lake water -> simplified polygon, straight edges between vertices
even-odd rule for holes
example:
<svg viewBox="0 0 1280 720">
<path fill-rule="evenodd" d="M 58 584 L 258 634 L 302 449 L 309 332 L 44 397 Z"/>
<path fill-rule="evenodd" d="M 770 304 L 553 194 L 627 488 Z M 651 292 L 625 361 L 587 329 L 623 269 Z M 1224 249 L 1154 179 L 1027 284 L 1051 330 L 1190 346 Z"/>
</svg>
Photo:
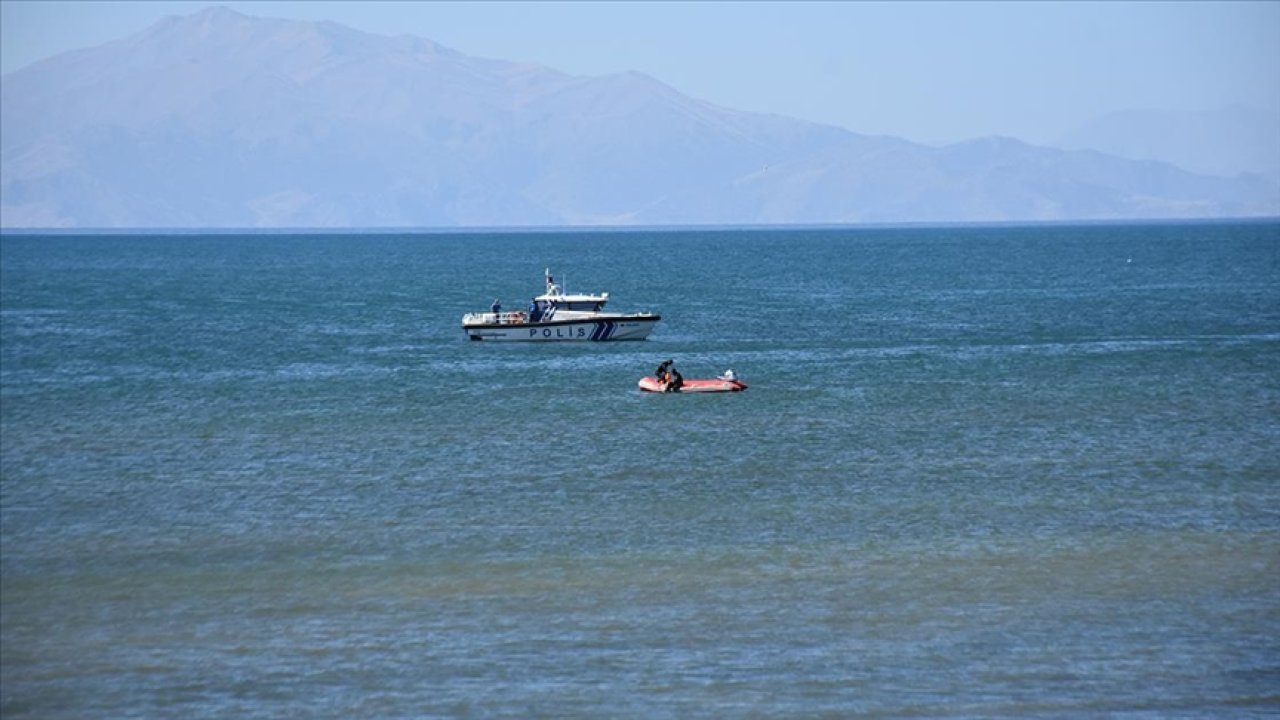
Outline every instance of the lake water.
<svg viewBox="0 0 1280 720">
<path fill-rule="evenodd" d="M 5 718 L 420 718 L 1275 717 L 1280 714 L 1280 223 L 1079 226 L 329 234 L 5 235 L 0 242 L 0 710 Z M 539 291 L 546 266 L 572 291 L 609 291 L 612 309 L 663 314 L 649 341 L 627 343 L 469 343 L 458 320 L 500 298 L 514 310 Z M 667 357 L 689 378 L 735 370 L 751 389 L 730 395 L 642 395 L 635 382 Z"/>
</svg>

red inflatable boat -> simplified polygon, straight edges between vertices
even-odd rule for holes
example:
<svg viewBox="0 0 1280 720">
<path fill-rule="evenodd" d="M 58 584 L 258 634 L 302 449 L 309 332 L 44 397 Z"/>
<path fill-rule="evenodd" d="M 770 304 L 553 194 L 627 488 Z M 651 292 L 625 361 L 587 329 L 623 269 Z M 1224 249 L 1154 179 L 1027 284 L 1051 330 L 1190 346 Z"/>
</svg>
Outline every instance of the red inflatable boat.
<svg viewBox="0 0 1280 720">
<path fill-rule="evenodd" d="M 681 387 L 673 392 L 692 393 L 735 392 L 745 390 L 748 386 L 739 379 L 713 378 L 711 379 L 685 379 Z M 653 376 L 646 376 L 639 380 L 639 387 L 642 391 L 653 392 L 665 392 L 665 384 Z"/>
</svg>

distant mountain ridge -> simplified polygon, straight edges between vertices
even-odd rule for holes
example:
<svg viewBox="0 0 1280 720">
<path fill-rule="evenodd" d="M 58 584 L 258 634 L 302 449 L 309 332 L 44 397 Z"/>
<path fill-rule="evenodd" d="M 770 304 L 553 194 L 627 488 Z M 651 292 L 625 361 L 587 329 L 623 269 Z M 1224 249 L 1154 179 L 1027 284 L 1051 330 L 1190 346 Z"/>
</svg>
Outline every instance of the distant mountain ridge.
<svg viewBox="0 0 1280 720">
<path fill-rule="evenodd" d="M 1130 159 L 1154 159 L 1169 162 L 1192 172 L 1229 177 L 1244 173 L 1257 174 L 1280 184 L 1280 113 L 1242 106 L 1232 106 L 1209 111 L 1127 110 L 1108 114 L 1086 123 L 1063 136 L 1054 145 L 1066 149 L 1092 149 Z"/>
<path fill-rule="evenodd" d="M 63 54 L 4 76 L 0 96 L 0 227 L 406 227 L 1015 221 L 1280 215 L 1280 187 L 1262 177 L 1226 178 L 1196 175 L 1162 163 L 1125 160 L 1095 152 L 1054 150 L 996 137 L 937 148 L 782 117 L 739 112 L 687 97 L 641 72 L 578 78 L 535 64 L 472 58 L 422 38 L 374 36 L 339 25 L 248 17 L 224 8 L 212 8 L 192 15 L 168 18 L 137 34 L 101 46 Z"/>
</svg>

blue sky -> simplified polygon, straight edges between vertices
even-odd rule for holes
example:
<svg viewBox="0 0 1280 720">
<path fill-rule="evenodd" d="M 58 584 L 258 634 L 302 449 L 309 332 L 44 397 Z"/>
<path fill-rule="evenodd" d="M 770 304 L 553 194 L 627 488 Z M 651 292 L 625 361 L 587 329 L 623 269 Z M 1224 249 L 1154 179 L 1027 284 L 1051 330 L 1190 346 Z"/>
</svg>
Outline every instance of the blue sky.
<svg viewBox="0 0 1280 720">
<path fill-rule="evenodd" d="M 933 145 L 996 134 L 1044 143 L 1101 114 L 1124 109 L 1209 110 L 1240 104 L 1280 112 L 1280 2 L 898 2 L 554 2 L 149 2 L 2 0 L 0 4 L 0 68 L 6 73 L 59 52 L 94 45 L 137 32 L 166 15 L 189 14 L 218 3 L 249 15 L 335 21 L 367 32 L 424 36 L 469 55 L 536 62 L 573 74 L 597 75 L 628 70 L 645 72 L 687 94 L 725 106 L 834 124 L 862 133 L 894 135 Z"/>
</svg>

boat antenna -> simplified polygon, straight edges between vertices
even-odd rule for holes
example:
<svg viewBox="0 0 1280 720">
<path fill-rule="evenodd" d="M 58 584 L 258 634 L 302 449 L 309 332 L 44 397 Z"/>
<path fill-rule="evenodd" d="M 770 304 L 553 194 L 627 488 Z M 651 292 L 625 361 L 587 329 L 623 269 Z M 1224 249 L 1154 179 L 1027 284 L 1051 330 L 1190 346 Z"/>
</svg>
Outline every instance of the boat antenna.
<svg viewBox="0 0 1280 720">
<path fill-rule="evenodd" d="M 554 279 L 548 267 L 545 271 L 546 294 L 550 294 L 554 292 L 561 295 L 565 294 L 563 281 L 559 286 L 555 283 Z"/>
</svg>

